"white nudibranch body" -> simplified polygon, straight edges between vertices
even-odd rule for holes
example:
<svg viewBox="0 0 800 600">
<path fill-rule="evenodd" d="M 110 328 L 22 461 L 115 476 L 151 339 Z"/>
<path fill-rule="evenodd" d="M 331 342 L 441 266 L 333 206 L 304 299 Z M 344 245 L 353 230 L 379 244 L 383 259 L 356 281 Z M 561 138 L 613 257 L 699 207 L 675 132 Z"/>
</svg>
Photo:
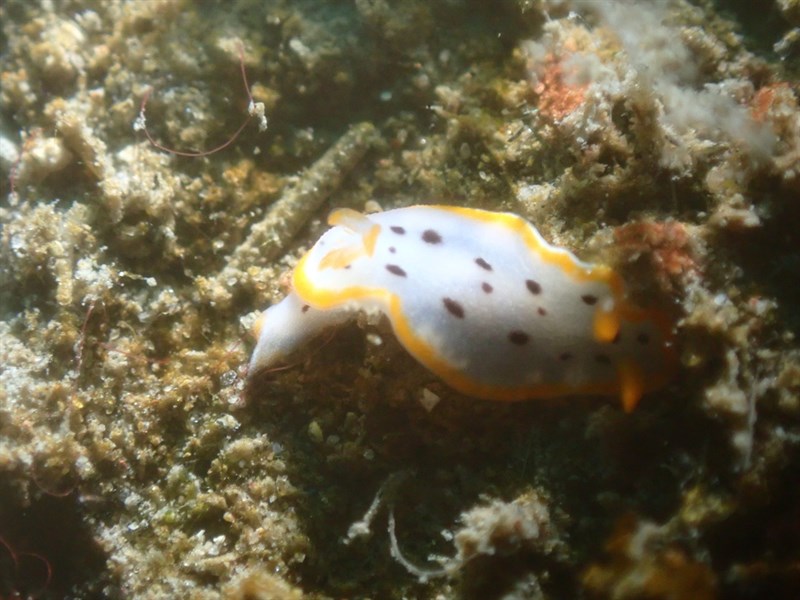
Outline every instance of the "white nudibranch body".
<svg viewBox="0 0 800 600">
<path fill-rule="evenodd" d="M 639 309 L 627 303 L 622 279 L 609 268 L 582 262 L 569 252 L 549 245 L 532 225 L 516 215 L 450 206 L 414 206 L 368 215 L 341 208 L 328 217 L 331 227 L 299 262 L 292 276 L 293 290 L 283 301 L 267 309 L 261 317 L 257 344 L 248 368 L 251 376 L 274 365 L 329 326 L 343 323 L 361 311 L 385 313 L 399 341 L 417 360 L 458 391 L 474 397 L 498 400 L 516 400 L 577 394 L 620 395 L 625 410 L 633 410 L 642 394 L 661 386 L 670 378 L 673 362 L 670 327 L 658 312 Z"/>
</svg>

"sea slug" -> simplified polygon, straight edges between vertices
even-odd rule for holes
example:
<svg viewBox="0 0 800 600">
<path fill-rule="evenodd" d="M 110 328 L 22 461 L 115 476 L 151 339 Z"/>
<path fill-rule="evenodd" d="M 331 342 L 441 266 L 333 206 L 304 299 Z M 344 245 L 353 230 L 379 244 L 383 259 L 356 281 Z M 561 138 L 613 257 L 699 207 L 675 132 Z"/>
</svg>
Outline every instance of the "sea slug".
<svg viewBox="0 0 800 600">
<path fill-rule="evenodd" d="M 619 395 L 625 410 L 631 412 L 643 394 L 667 383 L 673 362 L 672 340 L 669 322 L 657 311 L 637 308 L 626 301 L 623 279 L 608 267 L 584 263 L 567 250 L 550 246 L 530 223 L 513 214 L 449 206 L 413 206 L 365 216 L 350 209 L 336 209 L 327 221 L 332 226 L 300 260 L 292 276 L 293 290 L 284 300 L 264 311 L 256 327 L 258 340 L 249 365 L 250 376 L 274 365 L 326 328 L 347 321 L 361 311 L 385 313 L 400 343 L 421 363 L 455 389 L 472 397 L 497 400 L 517 400 L 578 394 Z"/>
</svg>

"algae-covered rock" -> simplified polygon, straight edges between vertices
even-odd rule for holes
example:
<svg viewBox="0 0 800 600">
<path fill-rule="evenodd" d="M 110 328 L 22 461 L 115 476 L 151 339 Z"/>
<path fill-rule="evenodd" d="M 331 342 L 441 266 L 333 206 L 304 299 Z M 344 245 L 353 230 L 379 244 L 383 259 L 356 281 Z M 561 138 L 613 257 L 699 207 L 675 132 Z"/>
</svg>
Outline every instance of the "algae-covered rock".
<svg viewBox="0 0 800 600">
<path fill-rule="evenodd" d="M 800 394 L 798 206 L 800 129 L 793 32 L 741 19 L 742 3 L 664 1 L 504 0 L 497 2 L 251 0 L 199 4 L 181 0 L 10 0 L 0 3 L 0 469 L 0 597 L 295 598 L 509 598 L 726 596 L 797 594 L 797 546 L 787 533 L 796 521 Z M 679 375 L 628 415 L 605 399 L 580 397 L 510 404 L 475 401 L 449 389 L 406 354 L 384 320 L 365 314 L 261 379 L 244 383 L 255 314 L 288 293 L 292 267 L 321 234 L 332 208 L 374 211 L 418 203 L 440 203 L 512 211 L 532 221 L 547 240 L 619 271 L 636 303 L 658 307 L 674 326 Z M 797 24 L 797 3 L 782 0 L 763 7 L 787 28 Z"/>
</svg>

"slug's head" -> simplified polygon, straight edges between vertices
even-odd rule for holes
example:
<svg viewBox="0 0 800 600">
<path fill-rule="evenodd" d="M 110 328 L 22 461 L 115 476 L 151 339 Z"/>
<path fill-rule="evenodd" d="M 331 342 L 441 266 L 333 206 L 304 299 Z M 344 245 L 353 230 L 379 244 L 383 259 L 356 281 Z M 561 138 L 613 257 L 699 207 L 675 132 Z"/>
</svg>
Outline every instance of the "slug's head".
<svg viewBox="0 0 800 600">
<path fill-rule="evenodd" d="M 317 308 L 324 309 L 332 308 L 366 296 L 365 289 L 372 280 L 373 258 L 382 228 L 368 217 L 350 209 L 337 209 L 329 215 L 328 223 L 332 226 L 300 261 L 294 271 L 293 280 L 294 289 L 308 302 Z"/>
</svg>

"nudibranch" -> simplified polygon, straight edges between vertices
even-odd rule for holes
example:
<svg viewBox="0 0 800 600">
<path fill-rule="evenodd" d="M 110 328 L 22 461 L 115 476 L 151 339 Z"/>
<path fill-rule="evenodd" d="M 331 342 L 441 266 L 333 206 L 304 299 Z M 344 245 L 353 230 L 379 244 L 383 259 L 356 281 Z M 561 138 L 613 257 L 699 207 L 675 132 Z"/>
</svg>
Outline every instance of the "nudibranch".
<svg viewBox="0 0 800 600">
<path fill-rule="evenodd" d="M 642 395 L 667 383 L 673 359 L 671 327 L 659 312 L 641 309 L 627 302 L 622 278 L 608 267 L 583 262 L 568 251 L 550 245 L 529 222 L 513 214 L 450 206 L 419 205 L 367 215 L 348 209 L 334 210 L 327 221 L 332 226 L 298 262 L 292 277 L 293 289 L 285 299 L 263 312 L 256 325 L 258 341 L 248 367 L 251 375 L 274 365 L 324 329 L 351 319 L 360 311 L 385 313 L 398 340 L 416 359 L 457 391 L 478 398 L 508 401 L 579 394 L 619 395 L 626 412 L 634 408 Z"/>
</svg>

